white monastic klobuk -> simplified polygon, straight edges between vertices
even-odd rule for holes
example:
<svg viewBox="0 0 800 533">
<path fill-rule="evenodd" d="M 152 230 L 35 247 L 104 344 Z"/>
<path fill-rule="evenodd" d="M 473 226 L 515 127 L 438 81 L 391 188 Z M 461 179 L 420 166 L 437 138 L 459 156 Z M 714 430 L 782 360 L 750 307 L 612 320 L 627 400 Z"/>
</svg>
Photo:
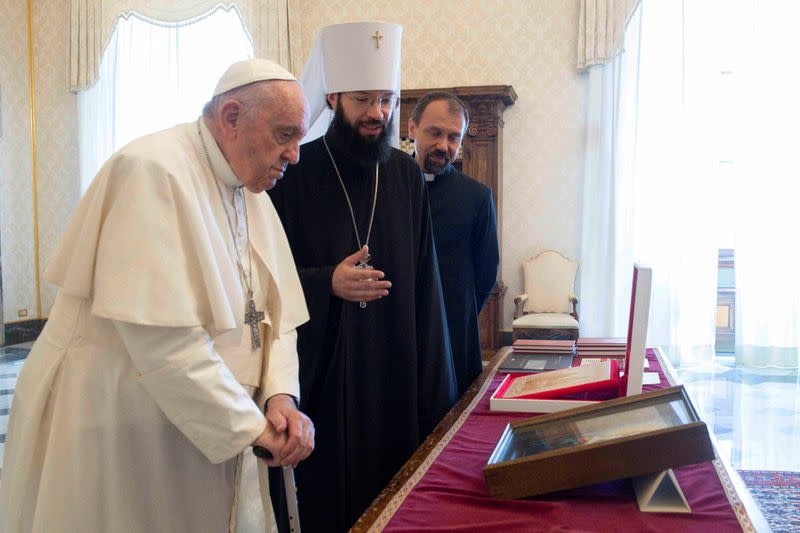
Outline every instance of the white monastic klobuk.
<svg viewBox="0 0 800 533">
<path fill-rule="evenodd" d="M 5 454 L 0 516 L 3 531 L 48 531 L 54 524 L 82 531 L 243 531 L 243 512 L 237 512 L 240 482 L 257 483 L 255 479 L 242 480 L 242 454 L 266 427 L 261 408 L 268 397 L 281 392 L 299 397 L 295 328 L 309 319 L 285 233 L 267 195 L 240 191 L 247 210 L 256 301 L 265 314 L 262 324 L 263 350 L 252 351 L 249 329 L 243 326 L 244 292 L 234 257 L 234 247 L 218 189 L 230 195 L 237 179 L 204 126 L 211 164 L 207 161 L 196 122 L 150 135 L 129 144 L 107 162 L 84 197 L 46 271 L 46 279 L 61 288 L 47 325 L 29 356 L 17 383 Z M 268 527 L 272 519 L 268 490 L 261 490 L 260 512 Z M 228 205 L 240 217 L 244 206 Z"/>
<path fill-rule="evenodd" d="M 311 141 L 325 134 L 333 116 L 333 111 L 327 107 L 326 95 L 341 92 L 382 90 L 400 92 L 402 25 L 373 21 L 338 24 L 323 27 L 319 31 L 301 78 L 305 94 L 309 102 L 311 126 L 303 142 Z M 389 133 L 396 146 L 399 141 L 399 122 L 395 120 L 395 130 Z"/>
</svg>

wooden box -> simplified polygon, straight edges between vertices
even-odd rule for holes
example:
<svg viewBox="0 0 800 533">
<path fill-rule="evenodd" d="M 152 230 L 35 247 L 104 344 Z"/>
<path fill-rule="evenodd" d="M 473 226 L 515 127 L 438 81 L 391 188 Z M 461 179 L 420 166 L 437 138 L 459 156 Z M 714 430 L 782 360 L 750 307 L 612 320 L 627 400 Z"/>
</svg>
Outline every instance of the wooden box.
<svg viewBox="0 0 800 533">
<path fill-rule="evenodd" d="M 683 387 L 679 386 L 648 393 L 606 401 L 597 404 L 514 422 L 507 426 L 483 471 L 490 495 L 502 498 L 519 498 L 657 472 L 670 468 L 714 459 L 714 453 L 705 423 L 700 420 Z"/>
</svg>

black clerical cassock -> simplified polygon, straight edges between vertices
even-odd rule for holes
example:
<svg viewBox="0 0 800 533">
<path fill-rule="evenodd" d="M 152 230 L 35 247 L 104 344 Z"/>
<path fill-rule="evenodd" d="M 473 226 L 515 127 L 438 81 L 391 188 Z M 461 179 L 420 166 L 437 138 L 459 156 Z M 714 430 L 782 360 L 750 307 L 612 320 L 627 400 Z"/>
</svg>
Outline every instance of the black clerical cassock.
<svg viewBox="0 0 800 533">
<path fill-rule="evenodd" d="M 478 316 L 496 282 L 499 259 L 498 237 L 495 210 L 490 189 L 448 165 L 444 171 L 428 183 L 431 213 L 453 357 L 458 386 L 458 394 L 462 395 L 482 370 L 482 363 L 479 333 Z"/>
<path fill-rule="evenodd" d="M 331 278 L 336 265 L 359 249 L 348 204 L 321 138 L 303 146 L 300 164 L 288 167 L 285 176 L 269 194 L 283 223 L 299 273 L 311 319 L 298 329 L 301 395 L 300 409 L 311 417 L 316 427 L 316 446 L 313 454 L 295 469 L 301 526 L 304 531 L 347 531 L 455 402 L 456 385 L 444 311 L 426 187 L 417 165 L 410 157 L 396 149 L 381 166 L 373 226 L 369 241 L 370 263 L 392 282 L 389 295 L 366 305 L 345 301 L 331 294 Z M 352 204 L 354 217 L 362 240 L 367 235 L 375 185 L 375 163 L 362 166 L 349 159 L 334 138 L 327 138 Z M 275 505 L 283 500 L 283 491 L 279 489 L 280 476 L 270 475 Z M 278 524 L 286 517 L 277 508 Z"/>
</svg>

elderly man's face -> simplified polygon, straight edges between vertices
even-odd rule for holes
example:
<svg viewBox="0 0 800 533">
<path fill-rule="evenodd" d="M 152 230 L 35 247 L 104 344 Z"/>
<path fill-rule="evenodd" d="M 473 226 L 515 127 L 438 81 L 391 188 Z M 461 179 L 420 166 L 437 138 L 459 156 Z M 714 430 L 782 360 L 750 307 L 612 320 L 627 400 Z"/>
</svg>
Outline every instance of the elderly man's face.
<svg viewBox="0 0 800 533">
<path fill-rule="evenodd" d="M 273 81 L 273 97 L 259 103 L 239 117 L 235 135 L 230 144 L 228 163 L 248 190 L 257 193 L 273 188 L 282 177 L 288 164 L 296 164 L 299 160 L 299 143 L 308 129 L 308 105 L 299 83 L 288 81 Z"/>
<path fill-rule="evenodd" d="M 446 100 L 437 100 L 428 104 L 419 119 L 419 125 L 409 118 L 409 136 L 414 138 L 415 158 L 420 166 L 425 172 L 436 174 L 440 172 L 455 159 L 461 144 L 464 131 L 464 117 L 460 111 L 454 113 L 450 107 L 450 103 Z"/>
</svg>

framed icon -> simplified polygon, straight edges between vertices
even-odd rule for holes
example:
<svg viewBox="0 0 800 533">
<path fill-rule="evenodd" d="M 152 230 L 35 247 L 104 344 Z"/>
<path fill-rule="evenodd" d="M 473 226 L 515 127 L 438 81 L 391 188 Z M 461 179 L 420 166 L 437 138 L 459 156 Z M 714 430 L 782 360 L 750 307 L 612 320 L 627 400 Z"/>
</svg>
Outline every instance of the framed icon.
<svg viewBox="0 0 800 533">
<path fill-rule="evenodd" d="M 705 423 L 700 420 L 684 388 L 678 386 L 515 422 L 507 426 L 484 469 L 485 478 L 491 495 L 504 498 L 518 498 L 662 471 L 669 468 L 713 459 L 714 453 Z"/>
</svg>

